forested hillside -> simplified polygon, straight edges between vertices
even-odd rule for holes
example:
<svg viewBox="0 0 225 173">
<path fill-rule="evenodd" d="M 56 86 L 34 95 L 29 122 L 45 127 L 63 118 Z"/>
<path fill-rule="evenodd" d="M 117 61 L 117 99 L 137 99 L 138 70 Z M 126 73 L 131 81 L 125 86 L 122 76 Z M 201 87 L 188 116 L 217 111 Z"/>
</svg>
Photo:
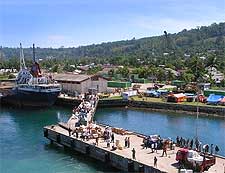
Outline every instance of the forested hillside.
<svg viewBox="0 0 225 173">
<path fill-rule="evenodd" d="M 118 41 L 99 44 L 95 44 L 87 46 L 82 46 L 75 48 L 60 48 L 56 49 L 50 48 L 37 48 L 36 50 L 37 58 L 45 59 L 47 58 L 66 59 L 64 58 L 73 59 L 81 59 L 86 62 L 87 61 L 95 61 L 98 63 L 103 63 L 107 62 L 117 64 L 121 64 L 134 66 L 137 65 L 136 60 L 138 59 L 146 64 L 157 61 L 159 64 L 166 62 L 172 62 L 178 58 L 182 59 L 189 56 L 206 56 L 206 54 L 214 52 L 220 60 L 225 61 L 225 23 L 221 23 L 217 24 L 215 23 L 209 26 L 204 26 L 189 30 L 184 29 L 184 30 L 178 33 L 174 34 L 169 34 L 169 31 L 164 31 L 164 35 L 161 36 L 149 37 L 138 39 L 133 38 L 132 40 Z M 14 58 L 19 56 L 19 48 L 7 48 L 2 45 L 0 52 L 0 59 Z M 32 48 L 25 48 L 24 53 L 26 58 L 32 58 Z"/>
</svg>

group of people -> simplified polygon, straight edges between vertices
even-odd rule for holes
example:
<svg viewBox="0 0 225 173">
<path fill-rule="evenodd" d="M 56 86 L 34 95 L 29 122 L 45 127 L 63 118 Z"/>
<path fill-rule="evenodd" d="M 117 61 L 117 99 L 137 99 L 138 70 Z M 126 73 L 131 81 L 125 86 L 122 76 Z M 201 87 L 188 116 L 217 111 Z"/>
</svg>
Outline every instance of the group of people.
<svg viewBox="0 0 225 173">
<path fill-rule="evenodd" d="M 86 121 L 84 122 L 90 121 L 91 118 L 87 116 L 92 116 L 93 112 L 94 114 L 94 109 L 96 105 L 98 98 L 98 96 L 96 95 L 88 95 L 86 94 L 84 99 L 82 99 L 82 101 L 78 107 L 73 109 L 73 117 L 78 117 L 76 118 L 80 121 L 76 122 L 75 126 L 80 126 L 82 123 L 82 121 Z M 87 125 L 87 123 L 84 124 Z"/>
<path fill-rule="evenodd" d="M 186 139 L 182 137 L 177 136 L 176 141 L 177 146 L 185 148 L 194 149 L 197 151 L 207 153 L 213 154 L 213 153 L 217 154 L 219 152 L 219 148 L 216 144 L 215 149 L 213 144 L 212 143 L 209 148 L 209 145 L 210 144 L 207 144 L 203 145 L 201 141 L 200 141 L 196 138 L 195 140 L 191 139 L 192 140 Z M 210 152 L 209 150 L 210 148 Z"/>
<path fill-rule="evenodd" d="M 202 149 L 203 153 L 210 153 L 212 156 L 213 153 L 217 154 L 219 152 L 219 148 L 216 144 L 215 149 L 213 144 L 211 144 L 209 148 L 209 144 L 204 144 L 206 145 L 203 145 Z M 210 152 L 209 150 L 210 148 Z"/>
<path fill-rule="evenodd" d="M 176 140 L 176 144 L 180 147 L 184 147 L 192 149 L 194 146 L 193 147 L 194 143 L 194 140 L 193 139 L 189 140 L 189 139 L 186 140 L 185 138 L 177 136 Z M 199 145 L 201 145 L 201 142 L 199 141 L 195 141 L 195 144 L 196 148 L 199 148 Z"/>
<path fill-rule="evenodd" d="M 125 144 L 125 148 L 130 148 L 130 137 L 125 137 L 125 141 L 124 139 Z"/>
<path fill-rule="evenodd" d="M 163 144 L 161 137 L 158 135 L 153 135 L 151 136 L 145 137 L 143 140 L 143 149 L 151 148 L 153 154 L 153 152 L 156 152 L 157 154 L 157 150 L 162 147 L 162 142 Z"/>
<path fill-rule="evenodd" d="M 104 131 L 103 134 L 104 143 L 105 141 L 107 143 L 107 147 L 110 147 L 110 143 L 114 143 L 114 133 L 112 132 L 112 128 L 108 126 L 107 126 Z"/>
</svg>

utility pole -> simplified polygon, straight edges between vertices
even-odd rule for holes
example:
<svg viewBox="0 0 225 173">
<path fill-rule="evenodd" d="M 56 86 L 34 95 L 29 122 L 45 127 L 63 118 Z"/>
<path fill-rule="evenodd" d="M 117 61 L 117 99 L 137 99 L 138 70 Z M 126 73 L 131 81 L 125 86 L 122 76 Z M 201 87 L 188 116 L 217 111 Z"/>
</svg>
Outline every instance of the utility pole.
<svg viewBox="0 0 225 173">
<path fill-rule="evenodd" d="M 198 125 L 199 111 L 199 94 L 200 90 L 198 86 L 198 81 L 197 74 L 198 70 L 197 65 L 198 67 L 198 61 L 196 61 L 196 81 L 197 95 L 197 108 L 196 123 L 196 141 L 198 138 Z"/>
</svg>

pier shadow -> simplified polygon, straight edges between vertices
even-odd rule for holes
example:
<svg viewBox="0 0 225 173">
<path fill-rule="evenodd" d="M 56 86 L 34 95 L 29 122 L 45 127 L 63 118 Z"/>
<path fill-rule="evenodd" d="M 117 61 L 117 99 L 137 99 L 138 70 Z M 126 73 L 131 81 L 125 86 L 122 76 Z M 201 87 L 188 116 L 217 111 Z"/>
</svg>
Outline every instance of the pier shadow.
<svg viewBox="0 0 225 173">
<path fill-rule="evenodd" d="M 70 149 L 71 148 L 65 148 L 55 144 L 46 143 L 45 145 L 44 143 L 44 149 L 62 155 L 62 160 L 66 158 L 68 161 L 70 166 L 76 166 L 76 164 L 80 163 L 80 162 L 84 164 L 88 165 L 92 167 L 98 172 L 109 172 L 118 173 L 122 173 L 121 171 L 107 164 L 92 158 L 88 157 L 84 157 L 85 155 Z M 58 157 L 58 161 L 60 160 Z"/>
</svg>

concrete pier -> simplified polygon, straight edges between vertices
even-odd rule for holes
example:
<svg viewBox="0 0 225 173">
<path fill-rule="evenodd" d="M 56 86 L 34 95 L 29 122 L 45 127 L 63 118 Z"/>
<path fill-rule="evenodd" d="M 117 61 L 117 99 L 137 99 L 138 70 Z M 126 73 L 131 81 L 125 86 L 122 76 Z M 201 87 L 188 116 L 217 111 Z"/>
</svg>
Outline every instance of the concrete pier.
<svg viewBox="0 0 225 173">
<path fill-rule="evenodd" d="M 111 150 L 113 144 L 111 142 L 108 148 L 106 142 L 104 142 L 103 138 L 99 138 L 98 146 L 96 143 L 96 139 L 83 140 L 80 137 L 76 138 L 76 134 L 70 136 L 66 126 L 58 125 L 52 125 L 44 127 L 44 136 L 50 140 L 51 142 L 59 144 L 63 146 L 68 147 L 73 150 L 84 154 L 89 157 L 99 160 L 108 164 L 118 169 L 128 172 L 158 173 L 159 172 L 178 173 L 178 165 L 175 159 L 176 153 L 179 148 L 177 147 L 173 150 L 167 150 L 167 156 L 161 157 L 162 153 L 162 150 L 158 150 L 157 152 L 151 153 L 151 149 L 144 149 L 141 145 L 143 141 L 143 136 L 132 132 L 126 131 L 125 130 L 123 134 L 115 133 L 115 141 L 119 142 L 122 147 L 121 149 Z M 224 173 L 225 158 L 216 157 L 216 164 L 211 167 L 206 173 Z M 130 137 L 130 148 L 124 147 L 124 141 L 125 137 Z M 135 148 L 136 152 L 136 159 L 132 159 L 132 148 Z M 154 167 L 154 157 L 156 156 L 158 160 L 157 167 Z M 100 128 L 104 129 L 106 127 L 99 125 Z"/>
<path fill-rule="evenodd" d="M 123 171 L 130 172 L 153 173 L 165 172 L 172 173 L 179 173 L 179 165 L 176 160 L 176 154 L 179 148 L 170 147 L 167 152 L 167 156 L 162 156 L 162 150 L 153 151 L 149 148 L 145 149 L 143 146 L 143 141 L 146 137 L 144 135 L 118 128 L 106 126 L 102 124 L 97 124 L 93 123 L 93 119 L 98 103 L 98 98 L 93 95 L 87 97 L 86 101 L 82 101 L 78 107 L 74 109 L 71 117 L 67 123 L 60 123 L 57 125 L 53 125 L 44 127 L 44 136 L 49 139 L 52 143 L 56 143 L 69 148 L 73 150 L 84 154 L 89 157 L 99 160 Z M 212 166 L 207 172 L 212 172 L 223 173 L 221 170 L 225 169 L 225 159 L 216 157 L 216 164 Z M 152 137 L 158 141 L 155 143 L 162 144 L 158 136 Z M 167 145 L 166 143 L 171 141 L 167 140 L 163 142 L 164 150 Z M 154 165 L 154 158 L 157 157 L 157 165 Z M 129 144 L 127 147 L 127 139 L 125 145 L 125 139 L 129 138 Z M 115 136 L 113 141 L 112 133 Z M 132 151 L 135 151 L 135 158 Z"/>
</svg>

